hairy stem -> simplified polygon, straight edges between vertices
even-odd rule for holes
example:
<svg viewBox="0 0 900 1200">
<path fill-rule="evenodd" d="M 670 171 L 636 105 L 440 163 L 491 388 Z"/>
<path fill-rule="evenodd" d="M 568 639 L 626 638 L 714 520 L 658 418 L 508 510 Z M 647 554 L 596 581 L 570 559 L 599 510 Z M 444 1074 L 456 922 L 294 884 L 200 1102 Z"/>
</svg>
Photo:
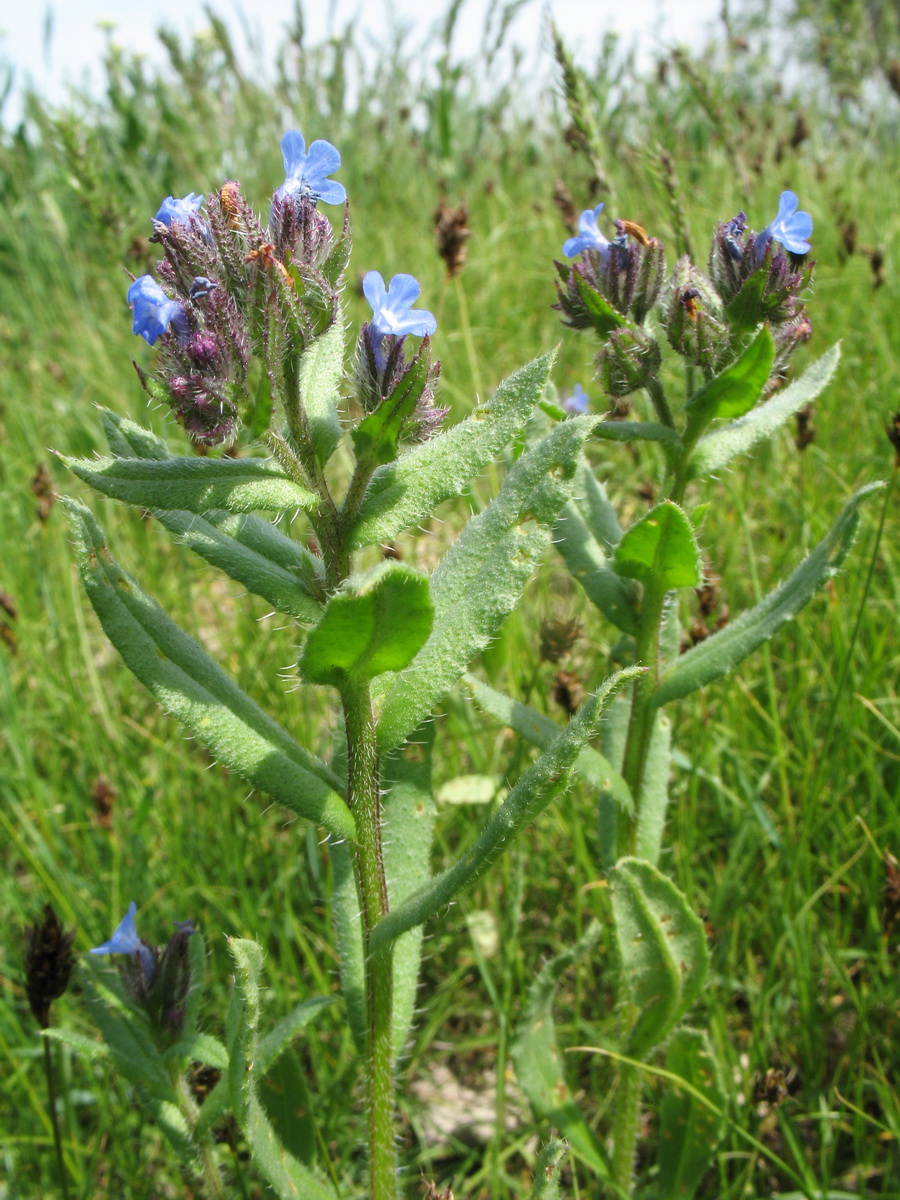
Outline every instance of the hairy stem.
<svg viewBox="0 0 900 1200">
<path fill-rule="evenodd" d="M 394 1144 L 394 1088 L 392 1030 L 393 951 L 390 945 L 370 953 L 370 932 L 389 909 L 382 848 L 379 766 L 369 684 L 348 681 L 341 691 L 346 728 L 348 760 L 348 800 L 356 821 L 355 869 L 360 900 L 366 968 L 368 1146 L 369 1150 L 369 1200 L 395 1200 L 397 1171 Z"/>
</svg>

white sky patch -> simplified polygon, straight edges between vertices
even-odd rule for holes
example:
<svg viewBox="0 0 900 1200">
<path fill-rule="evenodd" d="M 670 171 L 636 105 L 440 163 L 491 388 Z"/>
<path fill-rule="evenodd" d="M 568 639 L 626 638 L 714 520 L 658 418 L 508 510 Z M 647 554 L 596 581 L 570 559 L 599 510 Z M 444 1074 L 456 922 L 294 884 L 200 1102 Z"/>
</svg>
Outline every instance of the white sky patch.
<svg viewBox="0 0 900 1200">
<path fill-rule="evenodd" d="M 7 127 L 21 116 L 20 87 L 27 80 L 54 103 L 66 99 L 65 83 L 100 82 L 100 63 L 107 37 L 132 52 L 141 52 L 152 62 L 164 63 L 166 56 L 155 31 L 164 24 L 184 38 L 207 29 L 203 0 L 83 0 L 61 0 L 47 7 L 7 1 L 0 13 L 0 60 L 14 68 L 14 89 L 1 114 Z M 518 13 L 506 37 L 527 52 L 536 50 L 544 36 L 546 16 L 549 12 L 581 63 L 590 64 L 607 30 L 619 33 L 625 46 L 637 41 L 642 62 L 649 59 L 654 50 L 676 43 L 699 47 L 721 11 L 721 0 L 631 0 L 626 4 L 611 0 L 530 0 Z M 382 45 L 392 20 L 410 28 L 411 36 L 406 45 L 421 45 L 443 19 L 450 0 L 320 0 L 303 6 L 307 45 L 312 45 L 358 21 L 361 44 Z M 239 53 L 249 35 L 261 45 L 265 62 L 272 62 L 286 26 L 291 23 L 295 0 L 256 0 L 245 6 L 230 0 L 213 0 L 213 8 L 225 21 Z M 479 50 L 491 0 L 464 0 L 457 24 L 454 51 L 467 58 Z"/>
</svg>

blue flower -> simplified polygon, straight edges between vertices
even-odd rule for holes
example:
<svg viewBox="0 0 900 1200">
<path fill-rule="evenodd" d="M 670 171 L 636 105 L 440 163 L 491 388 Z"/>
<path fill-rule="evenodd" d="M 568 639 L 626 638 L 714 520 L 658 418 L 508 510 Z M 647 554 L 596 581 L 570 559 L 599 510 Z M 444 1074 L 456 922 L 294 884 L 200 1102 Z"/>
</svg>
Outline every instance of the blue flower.
<svg viewBox="0 0 900 1200">
<path fill-rule="evenodd" d="M 187 321 L 184 308 L 179 302 L 170 300 L 156 281 L 149 275 L 143 275 L 132 282 L 127 294 L 127 300 L 133 309 L 133 333 L 142 337 L 152 346 L 167 329 L 170 323 L 174 323 L 180 341 L 187 337 Z"/>
<path fill-rule="evenodd" d="M 315 140 L 306 152 L 304 137 L 297 131 L 289 131 L 283 136 L 281 143 L 286 179 L 276 195 L 304 197 L 313 201 L 320 200 L 329 204 L 343 204 L 346 200 L 346 192 L 343 185 L 326 177 L 339 169 L 341 163 L 340 154 L 334 146 L 323 140 Z"/>
<path fill-rule="evenodd" d="M 151 978 L 155 968 L 154 957 L 149 947 L 144 944 L 138 936 L 135 926 L 136 903 L 132 901 L 124 917 L 109 940 L 101 945 L 89 951 L 93 954 L 109 954 L 120 953 L 139 957 L 144 980 L 148 982 Z"/>
<path fill-rule="evenodd" d="M 580 383 L 575 383 L 572 394 L 562 400 L 561 408 L 569 415 L 582 415 L 588 412 L 589 408 L 589 399 Z"/>
<path fill-rule="evenodd" d="M 394 275 L 386 291 L 382 275 L 376 271 L 368 271 L 363 280 L 363 293 L 374 311 L 370 326 L 377 334 L 401 337 L 410 334 L 420 337 L 434 334 L 437 327 L 436 319 L 431 312 L 423 310 L 412 312 L 412 306 L 420 294 L 420 286 L 414 277 L 404 274 Z"/>
<path fill-rule="evenodd" d="M 197 213 L 204 202 L 204 195 L 191 193 L 182 198 L 167 197 L 162 203 L 154 219 L 158 222 L 170 227 L 173 222 L 189 223 L 192 216 Z"/>
<path fill-rule="evenodd" d="M 582 213 L 579 219 L 579 236 L 568 239 L 563 246 L 563 254 L 568 257 L 574 257 L 583 252 L 592 250 L 600 254 L 605 263 L 608 254 L 610 243 L 599 231 L 597 219 L 604 206 L 601 202 L 594 210 L 587 210 Z"/>
<path fill-rule="evenodd" d="M 775 219 L 756 237 L 755 246 L 757 262 L 761 262 L 770 241 L 776 241 L 792 254 L 803 255 L 812 248 L 808 240 L 812 234 L 813 224 L 812 216 L 804 211 L 797 212 L 798 198 L 792 191 L 786 190 L 781 193 L 778 211 Z"/>
</svg>

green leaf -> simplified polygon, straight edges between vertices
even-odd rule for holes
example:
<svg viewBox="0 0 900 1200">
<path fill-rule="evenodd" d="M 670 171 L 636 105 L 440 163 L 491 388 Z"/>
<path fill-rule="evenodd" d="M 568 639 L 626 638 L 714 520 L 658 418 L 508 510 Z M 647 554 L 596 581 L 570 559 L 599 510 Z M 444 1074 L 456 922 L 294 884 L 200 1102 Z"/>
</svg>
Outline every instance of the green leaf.
<svg viewBox="0 0 900 1200">
<path fill-rule="evenodd" d="M 407 669 L 398 676 L 386 697 L 378 726 L 379 747 L 384 751 L 400 744 L 428 715 L 436 703 L 449 691 L 475 656 L 486 647 L 520 599 L 525 585 L 548 545 L 559 511 L 571 492 L 578 456 L 593 424 L 592 417 L 568 419 L 518 459 L 510 471 L 497 496 L 485 510 L 467 524 L 434 573 L 431 586 L 435 612 L 433 632 Z"/>
<path fill-rule="evenodd" d="M 388 463 L 397 458 L 399 439 L 414 412 L 428 380 L 430 366 L 428 355 L 420 351 L 410 363 L 408 369 L 389 396 L 372 412 L 367 415 L 351 432 L 357 459 L 374 467 Z"/>
<path fill-rule="evenodd" d="M 343 679 L 369 680 L 387 671 L 399 671 L 406 667 L 431 633 L 434 612 L 427 577 L 410 567 L 397 562 L 386 562 L 362 578 L 348 582 L 348 589 L 331 596 L 319 622 L 309 633 L 299 664 L 304 678 L 313 683 L 339 685 Z"/>
<path fill-rule="evenodd" d="M 597 332 L 604 337 L 629 323 L 584 277 L 580 272 L 572 270 L 579 296 Z"/>
<path fill-rule="evenodd" d="M 547 751 L 564 729 L 548 716 L 494 689 L 474 676 L 466 674 L 465 683 L 480 707 L 540 749 Z M 621 775 L 601 753 L 587 745 L 579 752 L 572 771 L 595 792 L 608 792 L 622 809 L 629 813 L 633 811 L 633 803 L 629 787 Z"/>
<path fill-rule="evenodd" d="M 808 368 L 801 377 L 744 416 L 724 427 L 708 433 L 699 440 L 690 463 L 691 476 L 696 477 L 718 471 L 737 455 L 748 452 L 759 440 L 770 435 L 788 420 L 798 410 L 816 398 L 830 382 L 834 375 L 840 358 L 839 342 Z"/>
<path fill-rule="evenodd" d="M 335 1200 L 334 1192 L 318 1180 L 312 1172 L 287 1149 L 276 1133 L 259 1093 L 260 1078 L 255 1068 L 260 1004 L 259 1000 L 262 965 L 262 948 L 255 942 L 245 939 L 229 939 L 229 949 L 236 962 L 238 977 L 236 987 L 240 1002 L 236 1010 L 240 1017 L 236 1039 L 241 1051 L 233 1056 L 229 1075 L 240 1080 L 239 1087 L 241 1093 L 240 1120 L 251 1149 L 255 1164 L 282 1200 Z"/>
<path fill-rule="evenodd" d="M 559 1200 L 559 1175 L 560 1165 L 567 1151 L 566 1142 L 556 1138 L 551 1138 L 541 1151 L 536 1164 L 532 1188 L 529 1194 L 530 1200 Z"/>
<path fill-rule="evenodd" d="M 659 711 L 655 716 L 642 781 L 636 844 L 636 855 L 654 866 L 658 865 L 669 795 L 669 778 L 671 762 L 671 721 Z"/>
<path fill-rule="evenodd" d="M 675 430 L 667 426 L 652 422 L 606 421 L 599 421 L 594 428 L 594 434 L 601 439 L 622 442 L 629 442 L 638 440 L 658 442 L 667 449 L 682 450 L 682 440 Z"/>
<path fill-rule="evenodd" d="M 768 326 L 764 326 L 745 349 L 737 360 L 693 394 L 686 405 L 690 428 L 702 428 L 714 418 L 736 419 L 742 417 L 753 408 L 761 397 L 772 370 L 775 348 L 773 338 Z"/>
<path fill-rule="evenodd" d="M 321 616 L 322 606 L 310 589 L 318 582 L 316 569 L 322 563 L 301 546 L 282 534 L 269 522 L 249 514 L 231 514 L 222 510 L 211 510 L 202 516 L 187 511 L 155 509 L 152 514 L 169 531 L 177 535 L 181 542 L 253 593 L 262 596 L 276 609 L 306 623 L 314 623 Z M 118 457 L 161 460 L 173 457 L 162 439 L 133 422 L 104 409 L 101 418 L 111 450 Z"/>
<path fill-rule="evenodd" d="M 763 295 L 768 278 L 768 270 L 757 269 L 746 281 L 741 289 L 725 308 L 724 313 L 726 320 L 733 330 L 739 334 L 749 333 L 758 326 L 763 305 Z"/>
<path fill-rule="evenodd" d="M 294 1050 L 288 1047 L 264 1073 L 256 1071 L 258 1097 L 277 1143 L 295 1160 L 309 1167 L 314 1164 L 316 1156 L 316 1130 L 313 1115 L 313 1104 L 305 1074 Z"/>
<path fill-rule="evenodd" d="M 338 838 L 355 836 L 355 821 L 338 791 L 340 783 L 327 766 L 298 744 L 260 708 L 208 657 L 199 644 L 178 628 L 140 587 L 109 555 L 102 534 L 89 510 L 67 499 L 84 587 L 106 633 L 129 668 L 167 711 L 178 718 L 212 752 L 215 758 L 305 818 L 319 823 Z"/>
<path fill-rule="evenodd" d="M 358 1055 L 365 1056 L 367 1033 L 367 1019 L 365 989 L 365 958 L 360 917 L 360 905 L 354 866 L 354 844 L 348 840 L 333 843 L 330 849 L 332 864 L 332 889 L 330 904 L 339 964 L 341 991 L 346 1010 L 348 1023 Z"/>
<path fill-rule="evenodd" d="M 594 951 L 602 935 L 602 926 L 594 921 L 575 945 L 552 958 L 542 969 L 528 991 L 525 1011 L 511 1048 L 517 1079 L 539 1120 L 562 1133 L 578 1156 L 603 1179 L 610 1175 L 609 1160 L 599 1140 L 588 1125 L 566 1082 L 557 1043 L 553 1007 L 557 988 L 563 973 L 582 957 Z"/>
<path fill-rule="evenodd" d="M 581 749 L 596 733 L 602 712 L 617 689 L 640 673 L 640 668 L 630 668 L 610 678 L 584 705 L 552 745 L 515 785 L 493 817 L 489 820 L 476 841 L 453 865 L 421 887 L 377 923 L 370 939 L 370 953 L 379 950 L 408 930 L 423 923 L 449 903 L 454 896 L 486 872 L 520 833 L 537 817 L 566 786 L 570 770 Z"/>
<path fill-rule="evenodd" d="M 619 860 L 609 876 L 614 923 L 622 968 L 623 986 L 637 1017 L 629 1038 L 627 1053 L 634 1058 L 642 1058 L 663 1040 L 700 994 L 708 970 L 709 954 L 704 927 L 674 883 L 647 862 L 627 857 Z"/>
<path fill-rule="evenodd" d="M 782 585 L 722 629 L 680 656 L 664 674 L 651 702 L 658 706 L 682 697 L 729 672 L 775 633 L 779 627 L 798 613 L 822 585 L 840 569 L 851 547 L 859 524 L 858 506 L 865 498 L 884 487 L 883 483 L 873 483 L 858 491 L 847 504 L 830 532 Z"/>
<path fill-rule="evenodd" d="M 412 734 L 404 746 L 395 750 L 382 762 L 383 792 L 383 832 L 384 860 L 390 909 L 396 907 L 430 878 L 435 816 L 435 805 L 432 793 L 432 752 L 435 735 L 434 722 L 428 721 Z M 420 925 L 399 937 L 393 947 L 393 1040 L 395 1059 L 403 1053 L 414 1020 L 422 950 L 423 930 Z"/>
<path fill-rule="evenodd" d="M 610 566 L 610 558 L 585 521 L 582 504 L 572 499 L 564 508 L 554 531 L 554 546 L 560 554 L 573 578 L 580 584 L 588 598 L 610 622 L 626 633 L 636 634 L 637 589 L 634 584 L 623 578 Z"/>
<path fill-rule="evenodd" d="M 682 1028 L 673 1034 L 667 1047 L 666 1069 L 689 1085 L 683 1088 L 670 1083 L 661 1101 L 659 1132 L 657 1138 L 659 1171 L 658 1182 L 659 1194 L 667 1200 L 691 1200 L 707 1171 L 724 1132 L 724 1109 L 726 1101 L 708 1037 L 704 1031 Z"/>
<path fill-rule="evenodd" d="M 301 1002 L 268 1033 L 260 1039 L 256 1048 L 253 1067 L 259 1076 L 264 1075 L 300 1032 L 326 1008 L 334 1003 L 335 996 L 316 996 Z"/>
<path fill-rule="evenodd" d="M 395 461 L 378 468 L 372 478 L 350 536 L 351 548 L 389 541 L 400 532 L 429 518 L 438 504 L 460 493 L 468 481 L 497 456 L 524 426 L 534 406 L 542 395 L 555 357 L 555 351 L 544 355 L 522 368 L 503 382 L 490 402 L 476 408 L 466 420 L 408 451 Z"/>
<path fill-rule="evenodd" d="M 342 434 L 338 410 L 340 385 L 343 377 L 343 328 L 336 322 L 321 336 L 313 340 L 301 357 L 298 371 L 300 399 L 309 427 L 314 450 L 319 461 L 324 464 L 331 456 Z"/>
<path fill-rule="evenodd" d="M 638 580 L 646 587 L 665 592 L 678 587 L 693 587 L 699 583 L 698 551 L 689 520 L 675 502 L 667 500 L 656 506 L 626 531 L 615 553 L 615 569 L 620 575 Z"/>
<path fill-rule="evenodd" d="M 245 459 L 182 457 L 162 459 L 136 458 L 102 458 L 77 460 L 60 455 L 62 460 L 78 477 L 104 495 L 149 509 L 173 509 L 199 513 L 218 508 L 231 512 L 248 512 L 254 510 L 280 511 L 300 508 L 309 511 L 317 507 L 318 499 L 313 493 L 290 480 L 270 459 L 249 458 Z"/>
</svg>

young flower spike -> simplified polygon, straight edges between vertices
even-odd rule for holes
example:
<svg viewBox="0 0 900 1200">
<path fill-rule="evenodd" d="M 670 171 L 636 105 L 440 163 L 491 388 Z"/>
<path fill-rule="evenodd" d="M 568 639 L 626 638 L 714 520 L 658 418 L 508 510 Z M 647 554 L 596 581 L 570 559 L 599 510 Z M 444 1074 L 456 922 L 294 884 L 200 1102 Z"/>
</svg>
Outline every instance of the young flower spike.
<svg viewBox="0 0 900 1200">
<path fill-rule="evenodd" d="M 346 200 L 346 191 L 342 184 L 326 177 L 340 168 L 341 162 L 340 154 L 335 147 L 325 140 L 314 141 L 307 152 L 302 134 L 297 131 L 288 131 L 282 138 L 281 143 L 286 179 L 275 195 L 304 197 L 313 201 L 321 200 L 329 204 L 343 204 Z"/>
<path fill-rule="evenodd" d="M 132 901 L 124 917 L 109 940 L 101 945 L 89 951 L 94 955 L 118 953 L 135 956 L 140 962 L 145 983 L 150 981 L 155 969 L 155 960 L 151 949 L 138 937 L 135 925 L 136 903 Z"/>
<path fill-rule="evenodd" d="M 135 335 L 142 336 L 151 347 L 166 330 L 170 324 L 174 324 L 180 341 L 187 337 L 188 330 L 186 314 L 183 305 L 169 299 L 156 281 L 149 275 L 143 275 L 133 281 L 128 290 L 127 300 L 133 309 L 133 331 Z"/>
<path fill-rule="evenodd" d="M 774 241 L 780 244 L 791 254 L 800 255 L 806 254 L 812 248 L 808 240 L 812 234 L 813 222 L 811 215 L 803 211 L 798 211 L 798 197 L 792 191 L 786 190 L 781 193 L 777 215 L 774 219 L 757 237 L 755 243 L 756 261 L 761 263 L 769 242 Z"/>
<path fill-rule="evenodd" d="M 413 312 L 412 307 L 420 293 L 420 286 L 414 277 L 404 274 L 394 275 L 386 291 L 383 278 L 377 271 L 368 271 L 363 280 L 363 293 L 373 309 L 373 316 L 369 327 L 379 335 L 390 335 L 401 337 L 410 334 L 421 337 L 434 335 L 438 323 L 432 313 L 424 310 Z"/>
<path fill-rule="evenodd" d="M 173 221 L 187 224 L 192 216 L 197 213 L 204 202 L 204 195 L 191 193 L 182 198 L 166 197 L 155 216 L 154 220 L 169 227 Z"/>
<path fill-rule="evenodd" d="M 597 220 L 604 206 L 602 202 L 593 210 L 584 210 L 579 219 L 579 232 L 577 237 L 572 237 L 565 242 L 562 249 L 563 254 L 570 258 L 589 250 L 599 253 L 604 264 L 608 255 L 610 243 L 599 231 Z"/>
</svg>

